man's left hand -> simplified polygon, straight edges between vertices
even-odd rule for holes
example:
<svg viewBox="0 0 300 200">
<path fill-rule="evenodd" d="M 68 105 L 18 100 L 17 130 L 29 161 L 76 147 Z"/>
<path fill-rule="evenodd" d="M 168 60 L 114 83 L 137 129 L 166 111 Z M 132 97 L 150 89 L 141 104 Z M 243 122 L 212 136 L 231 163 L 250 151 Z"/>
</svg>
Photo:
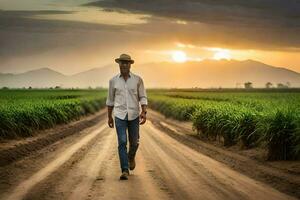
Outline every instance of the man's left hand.
<svg viewBox="0 0 300 200">
<path fill-rule="evenodd" d="M 146 121 L 146 116 L 145 112 L 141 112 L 140 117 L 139 115 L 140 119 L 140 125 L 144 124 Z"/>
</svg>

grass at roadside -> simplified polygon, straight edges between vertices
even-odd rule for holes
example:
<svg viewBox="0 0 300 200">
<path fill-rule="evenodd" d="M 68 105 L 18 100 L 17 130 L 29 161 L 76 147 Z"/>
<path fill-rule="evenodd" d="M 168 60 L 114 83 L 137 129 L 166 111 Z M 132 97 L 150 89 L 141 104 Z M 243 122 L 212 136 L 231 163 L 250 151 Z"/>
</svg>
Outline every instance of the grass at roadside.
<svg viewBox="0 0 300 200">
<path fill-rule="evenodd" d="M 300 93 L 284 91 L 278 92 L 256 92 L 245 92 L 241 91 L 237 92 L 215 92 L 175 90 L 149 90 L 149 103 L 150 107 L 162 113 L 166 116 L 181 120 L 191 120 L 195 128 L 200 136 L 207 139 L 215 140 L 222 138 L 225 146 L 230 146 L 240 142 L 242 143 L 244 148 L 252 148 L 260 145 L 268 147 L 268 160 L 284 160 L 299 159 L 300 153 Z"/>
<path fill-rule="evenodd" d="M 105 106 L 106 90 L 0 90 L 0 138 L 11 138 L 31 136 L 34 131 L 52 127 L 57 124 L 66 123 L 72 120 L 77 119 L 81 116 L 96 112 L 101 108 Z"/>
</svg>

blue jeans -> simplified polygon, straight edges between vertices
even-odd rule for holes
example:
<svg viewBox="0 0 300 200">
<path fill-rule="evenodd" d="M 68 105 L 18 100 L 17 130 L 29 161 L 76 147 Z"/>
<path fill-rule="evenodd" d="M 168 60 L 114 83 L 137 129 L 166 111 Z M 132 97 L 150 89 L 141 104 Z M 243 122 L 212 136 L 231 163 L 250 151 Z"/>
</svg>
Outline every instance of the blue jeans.
<svg viewBox="0 0 300 200">
<path fill-rule="evenodd" d="M 139 117 L 133 120 L 128 121 L 128 116 L 127 114 L 124 120 L 123 120 L 119 118 L 115 117 L 115 123 L 118 139 L 118 150 L 120 162 L 120 166 L 122 171 L 126 169 L 127 171 L 129 168 L 128 163 L 128 159 L 132 159 L 135 157 L 139 144 Z M 126 131 L 128 129 L 129 147 L 129 151 L 127 154 L 127 135 Z"/>
</svg>

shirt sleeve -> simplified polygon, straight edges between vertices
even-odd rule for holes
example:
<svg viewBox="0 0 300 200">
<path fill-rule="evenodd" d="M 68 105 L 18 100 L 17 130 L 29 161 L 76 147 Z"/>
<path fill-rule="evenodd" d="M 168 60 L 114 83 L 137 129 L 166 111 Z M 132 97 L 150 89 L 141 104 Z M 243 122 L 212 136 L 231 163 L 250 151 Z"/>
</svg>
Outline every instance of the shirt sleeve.
<svg viewBox="0 0 300 200">
<path fill-rule="evenodd" d="M 107 93 L 106 105 L 109 106 L 114 106 L 114 87 L 113 80 L 112 78 L 109 82 L 108 95 Z"/>
<path fill-rule="evenodd" d="M 139 100 L 141 104 L 142 105 L 146 105 L 148 104 L 146 91 L 144 87 L 144 84 L 142 79 L 141 77 L 139 81 L 138 88 Z"/>
</svg>

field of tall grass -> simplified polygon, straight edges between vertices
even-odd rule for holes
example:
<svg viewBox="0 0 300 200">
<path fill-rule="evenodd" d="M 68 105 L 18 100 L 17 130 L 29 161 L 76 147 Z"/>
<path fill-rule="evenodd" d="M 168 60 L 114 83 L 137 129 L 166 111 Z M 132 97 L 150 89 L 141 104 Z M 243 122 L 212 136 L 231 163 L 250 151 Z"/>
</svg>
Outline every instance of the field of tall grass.
<svg viewBox="0 0 300 200">
<path fill-rule="evenodd" d="M 106 90 L 0 90 L 0 138 L 11 138 L 31 136 L 34 131 L 49 128 L 55 125 L 69 122 L 72 120 L 77 119 L 81 116 L 96 112 L 101 108 L 105 106 L 106 94 Z"/>
<path fill-rule="evenodd" d="M 208 140 L 217 140 L 222 141 L 225 146 L 231 146 L 237 144 L 241 144 L 242 148 L 251 148 L 259 146 L 265 146 L 268 150 L 268 160 L 286 160 L 299 159 L 300 155 L 300 92 L 287 90 L 281 91 L 255 91 L 251 92 L 239 91 L 203 91 L 181 90 L 148 90 L 149 106 L 165 115 L 165 116 L 184 121 L 192 121 L 193 126 L 201 138 Z M 11 138 L 31 136 L 36 130 L 40 130 L 52 127 L 57 124 L 66 123 L 85 115 L 94 113 L 105 106 L 107 90 L 60 90 L 0 90 L 0 138 Z"/>
<path fill-rule="evenodd" d="M 284 91 L 278 92 L 241 92 L 243 91 L 233 92 L 190 91 L 178 90 L 174 91 L 170 90 L 153 90 L 149 92 L 149 103 L 150 107 L 164 114 L 165 116 L 180 120 L 189 120 L 193 122 L 193 126 L 201 138 L 211 140 L 221 140 L 225 146 L 231 146 L 239 143 L 244 148 L 251 148 L 259 146 L 265 146 L 268 150 L 268 160 L 286 160 L 299 159 L 300 155 L 300 93 Z"/>
</svg>

